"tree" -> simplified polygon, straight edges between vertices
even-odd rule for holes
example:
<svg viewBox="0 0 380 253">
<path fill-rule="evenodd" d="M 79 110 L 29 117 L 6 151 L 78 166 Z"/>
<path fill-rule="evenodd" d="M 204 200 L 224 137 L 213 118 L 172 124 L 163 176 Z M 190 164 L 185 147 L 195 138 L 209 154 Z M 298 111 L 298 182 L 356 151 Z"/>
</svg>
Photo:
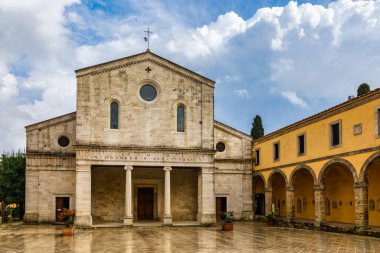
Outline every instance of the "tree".
<svg viewBox="0 0 380 253">
<path fill-rule="evenodd" d="M 260 116 L 258 115 L 256 115 L 254 119 L 252 124 L 251 135 L 253 139 L 257 139 L 263 136 L 264 136 L 264 129 L 262 124 L 262 120 Z"/>
<path fill-rule="evenodd" d="M 370 92 L 370 87 L 367 83 L 363 83 L 360 85 L 359 86 L 357 90 L 357 96 L 360 96 L 365 94 L 369 92 Z"/>
<path fill-rule="evenodd" d="M 20 151 L 16 152 L 8 153 L 2 155 L 0 159 L 0 201 L 2 201 L 4 206 L 14 203 L 19 207 L 20 215 L 22 219 L 24 211 L 25 191 L 25 168 L 26 166 L 24 154 Z M 4 212 L 1 213 L 4 215 Z"/>
</svg>

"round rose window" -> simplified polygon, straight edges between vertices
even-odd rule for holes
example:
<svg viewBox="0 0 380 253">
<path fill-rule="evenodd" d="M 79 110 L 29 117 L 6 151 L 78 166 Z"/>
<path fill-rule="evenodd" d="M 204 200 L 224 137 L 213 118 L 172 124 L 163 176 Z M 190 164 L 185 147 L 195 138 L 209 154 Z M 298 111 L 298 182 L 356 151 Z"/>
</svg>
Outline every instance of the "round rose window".
<svg viewBox="0 0 380 253">
<path fill-rule="evenodd" d="M 70 143 L 70 141 L 68 137 L 66 136 L 61 136 L 60 138 L 59 136 L 58 142 L 59 146 L 63 147 L 67 147 Z"/>
<path fill-rule="evenodd" d="M 157 92 L 156 88 L 152 85 L 148 84 L 144 85 L 143 85 L 140 90 L 140 94 L 141 98 L 148 102 L 153 101 L 157 96 Z"/>
<path fill-rule="evenodd" d="M 225 149 L 225 144 L 223 142 L 219 142 L 216 144 L 216 148 L 218 152 L 223 152 Z"/>
</svg>

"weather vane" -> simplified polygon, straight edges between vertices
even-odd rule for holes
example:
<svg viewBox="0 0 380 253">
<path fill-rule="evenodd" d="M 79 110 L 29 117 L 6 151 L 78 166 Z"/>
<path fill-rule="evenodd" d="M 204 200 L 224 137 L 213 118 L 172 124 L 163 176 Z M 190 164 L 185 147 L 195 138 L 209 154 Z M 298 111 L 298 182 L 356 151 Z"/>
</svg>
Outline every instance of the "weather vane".
<svg viewBox="0 0 380 253">
<path fill-rule="evenodd" d="M 147 50 L 148 49 L 149 51 L 150 47 L 150 34 L 154 32 L 152 32 L 148 29 L 150 28 L 148 27 L 147 31 L 143 31 L 148 34 L 146 35 L 148 36 L 144 37 L 145 42 L 147 42 L 148 46 Z"/>
</svg>

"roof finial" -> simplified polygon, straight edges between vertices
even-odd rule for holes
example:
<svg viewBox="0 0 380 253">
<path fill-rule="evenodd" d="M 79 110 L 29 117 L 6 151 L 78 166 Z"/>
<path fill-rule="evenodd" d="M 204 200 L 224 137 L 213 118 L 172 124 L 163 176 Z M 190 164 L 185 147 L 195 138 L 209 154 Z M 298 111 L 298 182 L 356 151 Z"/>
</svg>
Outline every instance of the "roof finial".
<svg viewBox="0 0 380 253">
<path fill-rule="evenodd" d="M 146 35 L 148 36 L 144 37 L 145 42 L 147 42 L 148 48 L 147 46 L 147 51 L 150 51 L 150 34 L 154 32 L 152 32 L 148 29 L 150 28 L 148 27 L 147 31 L 143 31 L 148 34 Z"/>
</svg>

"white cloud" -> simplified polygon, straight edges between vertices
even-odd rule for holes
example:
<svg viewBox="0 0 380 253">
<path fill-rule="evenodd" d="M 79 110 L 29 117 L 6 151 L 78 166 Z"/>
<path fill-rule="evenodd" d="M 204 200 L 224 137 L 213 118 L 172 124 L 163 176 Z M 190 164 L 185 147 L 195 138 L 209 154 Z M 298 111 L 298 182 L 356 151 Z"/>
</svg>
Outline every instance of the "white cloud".
<svg viewBox="0 0 380 253">
<path fill-rule="evenodd" d="M 295 92 L 289 91 L 283 91 L 282 90 L 281 95 L 285 98 L 292 104 L 296 106 L 298 106 L 302 108 L 306 108 L 308 107 L 307 103 L 300 98 L 299 98 Z"/>
<path fill-rule="evenodd" d="M 0 150 L 20 147 L 25 141 L 23 125 L 35 122 L 75 110 L 75 68 L 83 67 L 144 51 L 143 32 L 149 25 L 154 32 L 151 47 L 154 52 L 212 78 L 219 76 L 220 82 L 239 82 L 239 88 L 233 91 L 236 96 L 231 96 L 231 86 L 219 86 L 216 90 L 216 110 L 224 113 L 222 117 L 241 122 L 226 114 L 231 106 L 224 101 L 238 99 L 242 103 L 249 100 L 240 98 L 254 98 L 248 101 L 254 104 L 258 97 L 270 90 L 280 91 L 281 96 L 294 105 L 303 108 L 310 108 L 319 101 L 338 101 L 352 94 L 360 83 L 367 82 L 374 88 L 380 86 L 380 22 L 380 1 L 362 1 L 338 0 L 327 7 L 291 2 L 285 7 L 262 8 L 246 21 L 234 12 L 227 12 L 209 23 L 194 27 L 187 21 L 192 19 L 177 11 L 173 12 L 160 1 L 128 1 L 137 12 L 129 16 L 110 16 L 87 9 L 64 9 L 76 3 L 80 5 L 79 0 L 50 1 L 46 0 L 22 1 L 2 0 L 0 4 L 0 99 L 1 115 L 0 128 L 7 137 L 0 144 Z M 248 108 L 259 108 L 264 106 L 256 104 Z M 78 31 L 70 30 L 70 26 L 76 26 Z M 250 109 L 249 113 L 258 113 Z"/>
<path fill-rule="evenodd" d="M 4 150 L 25 148 L 25 125 L 58 115 L 74 109 L 75 99 L 75 84 L 73 76 L 73 63 L 71 51 L 73 46 L 69 38 L 69 31 L 65 26 L 65 21 L 64 13 L 65 7 L 74 3 L 78 3 L 78 0 L 45 1 L 41 0 L 33 1 L 11 1 L 5 0 L 0 2 L 0 99 L 1 115 L 0 128 L 3 136 L 0 145 L 0 153 Z M 34 97 L 30 94 L 42 94 Z"/>
<path fill-rule="evenodd" d="M 249 92 L 245 89 L 236 89 L 238 90 L 234 90 L 235 95 L 239 96 L 241 98 L 249 98 L 250 96 Z"/>
<path fill-rule="evenodd" d="M 205 57 L 220 50 L 223 50 L 229 39 L 246 30 L 245 21 L 234 12 L 230 12 L 219 16 L 217 20 L 209 25 L 205 25 L 199 28 L 185 32 L 180 36 L 167 42 L 167 48 L 170 52 L 177 53 L 182 53 L 191 59 L 195 59 L 198 57 Z"/>
<path fill-rule="evenodd" d="M 0 101 L 7 101 L 14 97 L 18 94 L 18 83 L 16 77 L 10 73 L 9 72 L 8 68 L 6 67 L 4 63 L 0 62 Z"/>
</svg>

